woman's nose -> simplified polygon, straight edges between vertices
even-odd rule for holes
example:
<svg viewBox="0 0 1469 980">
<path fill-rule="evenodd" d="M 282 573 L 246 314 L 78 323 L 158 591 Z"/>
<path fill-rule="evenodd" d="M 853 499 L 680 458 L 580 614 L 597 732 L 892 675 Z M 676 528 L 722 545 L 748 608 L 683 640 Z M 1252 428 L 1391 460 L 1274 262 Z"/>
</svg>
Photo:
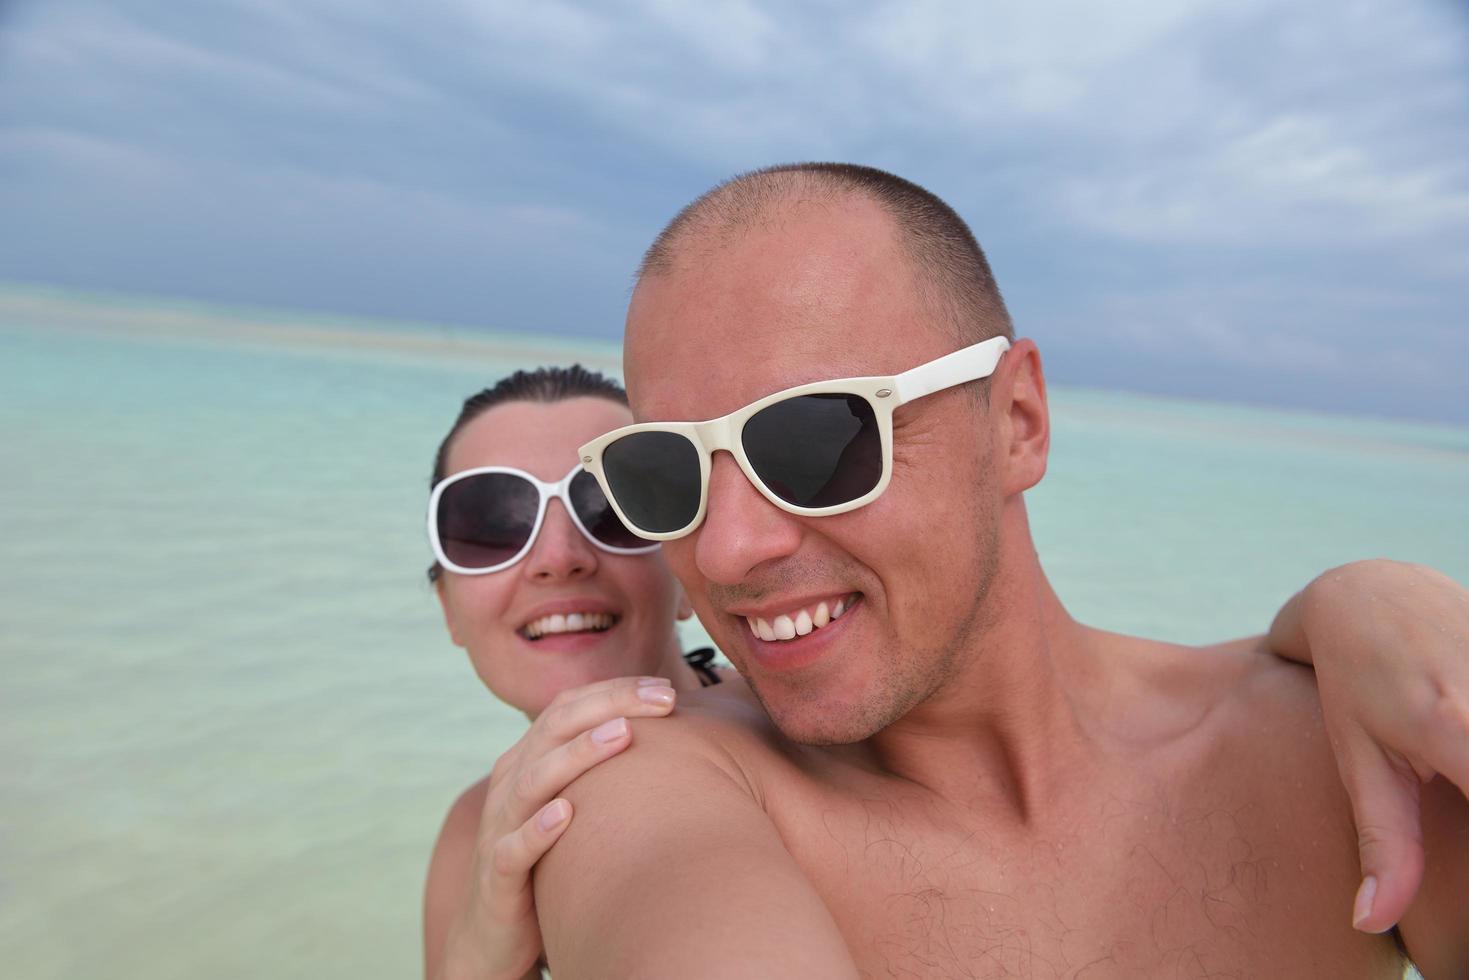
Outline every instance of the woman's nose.
<svg viewBox="0 0 1469 980">
<path fill-rule="evenodd" d="M 525 562 L 525 574 L 537 581 L 548 582 L 581 578 L 594 574 L 597 568 L 597 551 L 577 528 L 559 499 L 548 502 L 548 507 L 536 541 Z"/>
</svg>

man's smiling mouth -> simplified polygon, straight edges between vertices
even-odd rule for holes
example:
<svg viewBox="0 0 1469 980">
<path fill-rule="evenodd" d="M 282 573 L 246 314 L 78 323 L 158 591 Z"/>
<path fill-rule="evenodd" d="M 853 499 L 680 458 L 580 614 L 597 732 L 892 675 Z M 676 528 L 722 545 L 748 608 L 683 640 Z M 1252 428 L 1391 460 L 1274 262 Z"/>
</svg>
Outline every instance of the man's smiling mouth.
<svg viewBox="0 0 1469 980">
<path fill-rule="evenodd" d="M 612 628 L 619 620 L 618 616 L 609 613 L 595 612 L 573 612 L 568 614 L 554 614 L 540 617 L 526 624 L 517 631 L 524 638 L 534 641 L 547 635 L 585 632 L 600 633 Z"/>
<path fill-rule="evenodd" d="M 831 600 L 824 600 L 813 605 L 792 610 L 775 616 L 769 620 L 763 617 L 745 616 L 746 621 L 753 635 L 766 642 L 791 640 L 824 628 L 847 612 L 860 599 L 860 593 L 850 593 Z"/>
</svg>

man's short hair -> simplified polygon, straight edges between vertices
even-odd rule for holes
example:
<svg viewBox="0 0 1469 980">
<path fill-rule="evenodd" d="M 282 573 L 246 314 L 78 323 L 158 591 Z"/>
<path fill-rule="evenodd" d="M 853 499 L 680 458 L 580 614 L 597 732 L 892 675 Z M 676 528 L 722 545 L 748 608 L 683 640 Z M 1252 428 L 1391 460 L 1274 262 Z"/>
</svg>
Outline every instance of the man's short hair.
<svg viewBox="0 0 1469 980">
<path fill-rule="evenodd" d="M 682 209 L 662 231 L 645 254 L 636 278 L 671 274 L 682 251 L 704 241 L 716 247 L 756 223 L 782 202 L 801 201 L 834 202 L 845 196 L 861 196 L 881 206 L 895 222 L 924 298 L 952 331 L 960 347 L 1000 335 L 1013 338 L 1013 325 L 984 253 L 968 225 L 947 203 L 921 186 L 873 167 L 840 163 L 808 162 L 773 166 L 740 174 L 718 185 Z"/>
</svg>

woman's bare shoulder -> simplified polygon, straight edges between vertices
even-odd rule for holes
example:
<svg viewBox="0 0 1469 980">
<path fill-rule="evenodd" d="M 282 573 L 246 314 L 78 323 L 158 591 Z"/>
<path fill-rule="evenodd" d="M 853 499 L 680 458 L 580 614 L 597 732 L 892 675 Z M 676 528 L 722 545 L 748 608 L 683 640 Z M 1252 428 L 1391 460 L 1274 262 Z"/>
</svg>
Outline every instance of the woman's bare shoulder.
<svg viewBox="0 0 1469 980">
<path fill-rule="evenodd" d="M 424 942 L 427 976 L 435 975 L 439 955 L 446 941 L 450 925 L 467 891 L 480 820 L 490 781 L 488 774 L 464 790 L 449 808 L 431 854 L 424 892 Z"/>
<path fill-rule="evenodd" d="M 461 880 L 464 875 L 457 873 L 466 865 L 475 843 L 491 777 L 487 775 L 465 789 L 456 799 L 447 811 L 430 859 L 429 878 L 430 890 L 435 884 L 435 878 L 453 877 Z"/>
</svg>

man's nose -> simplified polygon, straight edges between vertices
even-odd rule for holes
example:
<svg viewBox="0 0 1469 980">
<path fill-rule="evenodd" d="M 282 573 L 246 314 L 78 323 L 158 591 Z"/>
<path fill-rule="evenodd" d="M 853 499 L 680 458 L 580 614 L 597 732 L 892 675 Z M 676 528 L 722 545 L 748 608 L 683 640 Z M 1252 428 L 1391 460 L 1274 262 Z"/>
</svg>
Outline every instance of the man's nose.
<svg viewBox="0 0 1469 980">
<path fill-rule="evenodd" d="M 583 578 L 596 572 L 598 565 L 597 551 L 578 530 L 559 499 L 549 501 L 546 513 L 536 541 L 524 563 L 524 574 L 535 581 L 550 582 Z"/>
<path fill-rule="evenodd" d="M 732 585 L 740 582 L 761 563 L 793 554 L 799 547 L 802 531 L 799 519 L 775 506 L 751 483 L 728 452 L 720 451 L 713 455 L 708 490 L 709 497 L 705 518 L 697 533 L 695 560 L 700 571 L 708 581 Z"/>
</svg>

